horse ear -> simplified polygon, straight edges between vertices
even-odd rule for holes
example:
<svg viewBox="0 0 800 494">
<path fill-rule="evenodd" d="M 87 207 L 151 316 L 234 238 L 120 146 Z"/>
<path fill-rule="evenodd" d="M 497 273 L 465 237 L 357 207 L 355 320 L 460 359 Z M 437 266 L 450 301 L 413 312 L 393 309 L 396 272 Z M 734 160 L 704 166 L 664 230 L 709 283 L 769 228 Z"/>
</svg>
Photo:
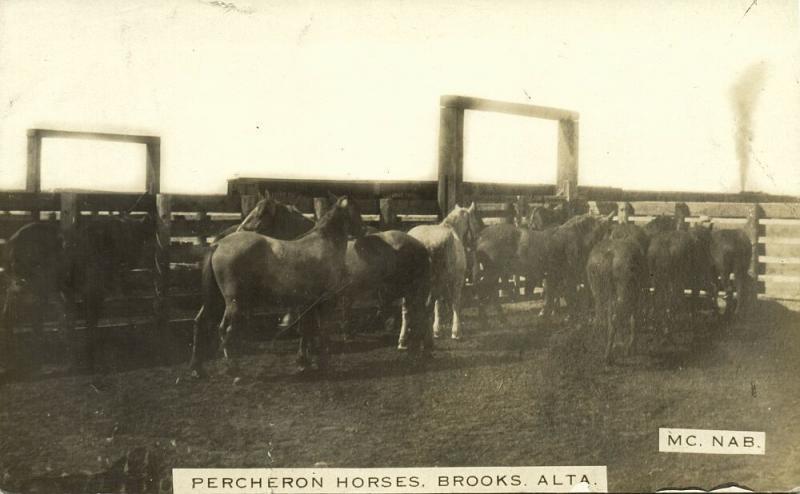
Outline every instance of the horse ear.
<svg viewBox="0 0 800 494">
<path fill-rule="evenodd" d="M 328 198 L 331 202 L 335 204 L 338 200 L 339 198 L 335 195 L 329 191 L 327 193 Z"/>
<path fill-rule="evenodd" d="M 474 201 L 473 201 L 468 209 L 470 213 L 471 212 L 474 212 L 476 207 L 476 205 Z"/>
<path fill-rule="evenodd" d="M 264 189 L 263 193 L 259 193 L 260 200 L 267 200 L 271 199 L 271 194 L 268 189 Z"/>
</svg>

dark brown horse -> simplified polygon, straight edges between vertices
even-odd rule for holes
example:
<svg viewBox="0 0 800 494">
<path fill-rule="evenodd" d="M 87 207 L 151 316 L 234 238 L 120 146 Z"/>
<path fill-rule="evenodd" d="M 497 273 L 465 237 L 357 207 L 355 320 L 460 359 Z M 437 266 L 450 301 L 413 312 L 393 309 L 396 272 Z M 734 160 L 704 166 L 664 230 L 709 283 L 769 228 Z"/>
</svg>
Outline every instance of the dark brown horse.
<svg viewBox="0 0 800 494">
<path fill-rule="evenodd" d="M 540 315 L 547 317 L 553 315 L 561 298 L 565 299 L 572 320 L 580 320 L 581 313 L 588 308 L 589 302 L 583 295 L 589 295 L 578 290 L 581 285 L 586 286 L 586 264 L 591 248 L 606 236 L 611 226 L 610 222 L 614 212 L 606 216 L 599 216 L 589 213 L 573 217 L 562 225 L 544 231 L 549 237 L 548 242 L 545 281 L 545 304 Z"/>
<path fill-rule="evenodd" d="M 204 304 L 195 320 L 195 345 L 191 366 L 192 370 L 200 373 L 204 354 L 196 348 L 201 339 L 197 334 L 208 320 L 216 321 L 221 309 L 218 300 L 224 300 L 224 309 L 219 327 L 222 351 L 229 357 L 227 344 L 231 336 L 240 330 L 246 313 L 258 303 L 267 300 L 286 306 L 308 306 L 313 312 L 314 324 L 303 324 L 301 330 L 303 343 L 298 360 L 303 367 L 311 363 L 311 343 L 316 340 L 320 367 L 324 367 L 327 354 L 327 332 L 319 328 L 325 319 L 329 319 L 335 303 L 334 299 L 347 285 L 345 258 L 348 236 L 360 237 L 363 233 L 363 223 L 356 203 L 345 196 L 338 198 L 314 228 L 295 240 L 280 240 L 252 232 L 240 231 L 229 235 L 213 245 L 208 262 L 212 268 L 203 272 Z M 219 293 L 214 293 L 214 285 Z"/>
<path fill-rule="evenodd" d="M 734 230 L 728 229 L 722 230 L 716 229 L 711 232 L 711 255 L 714 263 L 715 273 L 718 282 L 725 292 L 725 311 L 724 316 L 728 319 L 734 315 L 744 316 L 752 303 L 754 291 L 753 280 L 748 273 L 752 256 L 752 248 L 750 240 L 746 232 L 738 229 Z M 734 299 L 734 285 L 735 283 L 736 299 Z M 734 280 L 730 281 L 733 274 Z"/>
<path fill-rule="evenodd" d="M 486 226 L 479 235 L 475 250 L 479 274 L 475 277 L 479 301 L 478 306 L 480 316 L 485 319 L 486 315 L 485 308 L 491 304 L 500 318 L 505 319 L 497 296 L 498 280 L 508 281 L 510 275 L 521 275 L 525 277 L 526 289 L 530 289 L 540 283 L 544 277 L 549 257 L 550 233 L 527 228 L 522 228 L 505 223 Z"/>
<path fill-rule="evenodd" d="M 593 247 L 588 258 L 586 267 L 588 284 L 593 295 L 596 320 L 601 327 L 605 325 L 607 336 L 605 352 L 606 363 L 612 363 L 612 353 L 616 332 L 627 325 L 629 337 L 625 353 L 630 354 L 635 342 L 636 328 L 641 319 L 644 303 L 644 289 L 647 285 L 647 270 L 646 259 L 640 245 L 632 238 L 613 239 L 606 238 Z"/>
<path fill-rule="evenodd" d="M 56 223 L 32 223 L 24 226 L 9 239 L 6 249 L 6 269 L 10 282 L 3 311 L 3 323 L 7 346 L 13 346 L 13 328 L 18 318 L 16 314 L 20 295 L 26 291 L 32 294 L 35 302 L 33 326 L 35 335 L 41 336 L 45 309 L 49 298 L 58 292 L 64 300 L 64 329 L 71 341 L 78 298 L 82 299 L 83 313 L 87 330 L 87 346 L 84 360 L 78 358 L 77 365 L 94 370 L 98 342 L 96 331 L 104 300 L 108 293 L 119 286 L 126 293 L 127 287 L 122 278 L 125 272 L 135 267 L 140 260 L 146 245 L 154 239 L 155 227 L 150 215 L 135 220 L 126 215 L 121 217 L 115 216 L 80 217 L 72 237 L 65 239 Z"/>
<path fill-rule="evenodd" d="M 699 224 L 687 230 L 678 230 L 659 233 L 653 236 L 648 249 L 647 255 L 649 270 L 655 297 L 654 301 L 656 322 L 661 324 L 666 332 L 674 326 L 681 306 L 685 299 L 684 290 L 688 288 L 695 294 L 704 289 L 714 303 L 716 286 L 715 277 L 711 255 L 711 230 Z M 696 314 L 696 303 L 691 303 L 689 312 L 693 318 Z"/>
</svg>

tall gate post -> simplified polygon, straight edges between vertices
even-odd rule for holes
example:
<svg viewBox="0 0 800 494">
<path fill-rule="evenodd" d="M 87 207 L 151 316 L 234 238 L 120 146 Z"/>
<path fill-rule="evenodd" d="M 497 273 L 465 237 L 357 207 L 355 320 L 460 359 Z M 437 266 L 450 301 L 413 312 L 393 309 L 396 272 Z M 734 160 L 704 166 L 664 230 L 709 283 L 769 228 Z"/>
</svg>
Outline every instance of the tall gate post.
<svg viewBox="0 0 800 494">
<path fill-rule="evenodd" d="M 441 106 L 440 111 L 439 145 L 438 150 L 438 201 L 441 218 L 445 217 L 453 208 L 457 204 L 462 202 L 463 164 L 463 148 L 464 108 Z"/>
<path fill-rule="evenodd" d="M 153 195 L 160 193 L 160 176 L 161 154 L 161 139 L 158 137 L 148 137 L 145 143 L 147 156 L 146 159 L 146 193 Z"/>
<path fill-rule="evenodd" d="M 565 196 L 569 202 L 572 200 L 577 191 L 578 179 L 579 127 L 577 119 L 559 119 L 559 124 L 557 154 L 557 188 L 559 195 Z"/>
<path fill-rule="evenodd" d="M 164 343 L 170 341 L 169 334 L 169 305 L 168 300 L 170 265 L 169 255 L 171 239 L 171 196 L 163 194 L 156 194 L 156 222 L 154 275 L 153 279 L 155 296 L 154 301 L 154 333 L 151 342 L 154 346 L 155 352 L 160 360 L 164 359 L 169 353 Z"/>
</svg>

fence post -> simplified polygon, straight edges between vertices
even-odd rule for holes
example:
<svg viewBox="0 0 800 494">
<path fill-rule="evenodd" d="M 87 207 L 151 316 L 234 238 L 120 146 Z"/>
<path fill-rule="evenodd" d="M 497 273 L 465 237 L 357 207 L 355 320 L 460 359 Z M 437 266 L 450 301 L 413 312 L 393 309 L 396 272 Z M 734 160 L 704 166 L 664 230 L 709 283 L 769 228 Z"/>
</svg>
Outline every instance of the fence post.
<svg viewBox="0 0 800 494">
<path fill-rule="evenodd" d="M 67 267 L 71 264 L 76 254 L 76 234 L 77 224 L 80 213 L 77 194 L 72 192 L 62 192 L 60 195 L 60 227 L 63 245 L 63 251 Z M 68 339 L 68 347 L 73 356 L 76 347 L 75 334 L 74 330 L 75 326 L 75 308 L 74 304 L 68 304 L 71 306 L 65 307 L 65 317 L 63 321 L 64 327 L 61 328 Z"/>
<path fill-rule="evenodd" d="M 629 222 L 629 217 L 628 202 L 617 202 L 617 222 L 620 224 L 625 224 Z"/>
<path fill-rule="evenodd" d="M 161 139 L 158 137 L 151 137 L 146 144 L 146 190 L 148 194 L 156 194 L 160 193 L 160 176 L 161 154 Z"/>
<path fill-rule="evenodd" d="M 557 152 L 557 185 L 560 195 L 566 196 L 568 201 L 572 201 L 572 196 L 576 194 L 578 182 L 578 156 L 579 124 L 577 119 L 560 119 L 559 126 Z"/>
<path fill-rule="evenodd" d="M 380 216 L 380 230 L 387 230 L 396 228 L 397 222 L 397 218 L 392 198 L 380 198 L 379 202 Z"/>
<path fill-rule="evenodd" d="M 442 106 L 440 110 L 439 146 L 438 155 L 438 191 L 437 195 L 441 218 L 445 217 L 456 204 L 462 202 L 463 166 L 463 143 L 464 109 Z"/>
<path fill-rule="evenodd" d="M 314 197 L 313 200 L 314 211 L 316 220 L 319 221 L 328 209 L 328 199 L 324 197 Z"/>
<path fill-rule="evenodd" d="M 756 286 L 759 272 L 759 258 L 760 250 L 758 241 L 760 228 L 759 221 L 761 219 L 763 211 L 758 203 L 748 204 L 748 209 L 746 229 L 747 234 L 750 240 L 752 252 L 751 262 L 749 272 Z"/>
<path fill-rule="evenodd" d="M 168 297 L 170 266 L 169 254 L 171 239 L 171 196 L 163 194 L 156 194 L 156 225 L 155 246 L 154 287 L 155 296 L 154 301 L 154 331 L 152 343 L 160 360 L 165 358 L 168 353 L 164 345 L 169 339 L 169 323 L 170 319 Z"/>
<path fill-rule="evenodd" d="M 211 230 L 211 221 L 206 210 L 202 210 L 198 212 L 197 235 L 197 239 L 200 245 L 204 246 L 208 245 L 207 238 Z"/>
<path fill-rule="evenodd" d="M 243 221 L 247 216 L 255 207 L 259 201 L 259 196 L 250 194 L 241 194 L 240 198 L 241 216 Z"/>
</svg>

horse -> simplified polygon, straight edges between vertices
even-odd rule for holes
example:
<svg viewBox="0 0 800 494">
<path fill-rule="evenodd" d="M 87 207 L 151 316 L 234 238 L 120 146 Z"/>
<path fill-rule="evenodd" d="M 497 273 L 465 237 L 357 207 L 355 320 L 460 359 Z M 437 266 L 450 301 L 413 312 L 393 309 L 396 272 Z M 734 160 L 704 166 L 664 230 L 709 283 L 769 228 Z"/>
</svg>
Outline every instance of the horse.
<svg viewBox="0 0 800 494">
<path fill-rule="evenodd" d="M 461 295 L 465 279 L 467 264 L 465 246 L 473 245 L 480 230 L 480 223 L 477 217 L 474 201 L 469 208 L 460 207 L 458 203 L 439 225 L 421 225 L 410 230 L 408 234 L 419 240 L 427 248 L 431 261 L 431 298 L 435 301 L 434 308 L 433 337 L 437 338 L 441 332 L 443 305 L 449 302 L 452 306 L 453 322 L 452 320 L 451 338 L 457 340 L 461 338 L 460 318 Z"/>
<path fill-rule="evenodd" d="M 720 285 L 725 291 L 725 311 L 723 315 L 728 320 L 734 315 L 745 316 L 752 302 L 753 288 L 753 280 L 748 274 L 752 255 L 752 248 L 750 240 L 746 232 L 738 229 L 728 229 L 722 230 L 716 229 L 711 232 L 711 256 L 713 260 L 715 271 L 715 277 Z M 734 282 L 737 298 L 733 298 Z M 735 277 L 731 282 L 731 275 Z"/>
<path fill-rule="evenodd" d="M 73 338 L 77 296 L 82 297 L 87 333 L 87 342 L 85 367 L 94 372 L 97 350 L 97 327 L 105 296 L 117 286 L 126 294 L 127 288 L 122 278 L 124 273 L 137 265 L 147 245 L 155 238 L 155 224 L 149 214 L 140 219 L 122 216 L 79 217 L 74 234 L 64 239 L 57 224 L 50 222 L 38 222 L 24 225 L 9 239 L 6 249 L 6 271 L 10 279 L 2 317 L 6 334 L 4 338 L 8 347 L 14 346 L 13 327 L 16 322 L 20 295 L 27 291 L 31 293 L 38 307 L 34 312 L 33 329 L 37 338 L 42 336 L 44 310 L 51 295 L 59 292 L 63 301 L 63 323 L 66 334 Z"/>
<path fill-rule="evenodd" d="M 290 306 L 309 304 L 306 312 L 313 311 L 314 323 L 301 325 L 301 347 L 298 353 L 298 362 L 304 371 L 312 362 L 311 351 L 312 339 L 317 341 L 318 368 L 323 369 L 327 361 L 328 339 L 326 331 L 320 327 L 335 305 L 333 298 L 346 288 L 346 276 L 345 259 L 348 236 L 362 237 L 363 225 L 357 204 L 347 196 L 336 198 L 333 205 L 313 228 L 295 240 L 282 240 L 243 230 L 231 234 L 212 245 L 208 262 L 211 269 L 203 272 L 204 297 L 203 306 L 195 319 L 195 343 L 190 367 L 194 373 L 201 374 L 203 353 L 197 350 L 199 330 L 210 317 L 213 321 L 222 312 L 219 328 L 221 349 L 226 358 L 230 359 L 228 344 L 232 336 L 241 329 L 245 314 L 260 301 L 267 300 Z"/>
<path fill-rule="evenodd" d="M 594 299 L 596 319 L 600 325 L 605 324 L 607 333 L 605 359 L 607 364 L 612 363 L 612 352 L 616 333 L 620 326 L 628 324 L 629 338 L 626 347 L 626 354 L 630 355 L 635 341 L 637 320 L 641 318 L 643 306 L 644 289 L 647 285 L 647 268 L 646 259 L 639 243 L 633 238 L 606 238 L 595 245 L 589 255 L 586 268 L 588 284 Z"/>
<path fill-rule="evenodd" d="M 361 238 L 348 242 L 345 262 L 346 266 L 348 287 L 343 293 L 341 304 L 345 321 L 349 320 L 349 310 L 357 300 L 377 301 L 381 313 L 396 300 L 402 299 L 402 323 L 397 346 L 400 350 L 411 349 L 414 353 L 422 348 L 427 356 L 434 350 L 430 323 L 428 322 L 431 269 L 428 251 L 421 242 L 409 234 L 396 230 L 367 234 Z"/>
<path fill-rule="evenodd" d="M 522 228 L 505 223 L 488 226 L 481 231 L 476 244 L 476 260 L 482 274 L 475 277 L 477 290 L 480 300 L 478 307 L 479 314 L 484 320 L 486 316 L 485 305 L 493 305 L 501 320 L 505 319 L 498 299 L 495 293 L 498 279 L 508 280 L 509 275 L 516 274 L 525 276 L 527 288 L 535 286 L 544 278 L 548 256 L 548 233 L 530 228 Z"/>
<path fill-rule="evenodd" d="M 694 295 L 702 288 L 708 293 L 713 304 L 716 286 L 710 249 L 711 240 L 710 229 L 700 224 L 686 230 L 676 230 L 657 233 L 652 237 L 647 253 L 648 266 L 654 292 L 654 306 L 657 317 L 660 321 L 665 332 L 669 332 L 669 328 L 674 325 L 680 301 L 684 299 L 684 289 L 689 287 Z M 696 304 L 691 303 L 690 314 L 693 318 L 696 314 Z"/>
<path fill-rule="evenodd" d="M 549 205 L 541 206 L 537 206 L 532 209 L 528 217 L 528 228 L 536 230 L 543 230 L 550 227 L 562 224 L 568 219 L 568 212 L 563 203 L 560 203 L 554 206 Z"/>
<path fill-rule="evenodd" d="M 594 245 L 604 238 L 610 228 L 610 222 L 614 212 L 606 216 L 600 216 L 590 213 L 585 213 L 571 218 L 564 224 L 544 230 L 547 240 L 547 254 L 545 280 L 545 304 L 539 315 L 546 318 L 554 314 L 560 299 L 565 298 L 567 307 L 573 320 L 579 318 L 583 304 L 579 302 L 579 287 L 586 284 L 586 263 L 590 252 Z"/>
</svg>

